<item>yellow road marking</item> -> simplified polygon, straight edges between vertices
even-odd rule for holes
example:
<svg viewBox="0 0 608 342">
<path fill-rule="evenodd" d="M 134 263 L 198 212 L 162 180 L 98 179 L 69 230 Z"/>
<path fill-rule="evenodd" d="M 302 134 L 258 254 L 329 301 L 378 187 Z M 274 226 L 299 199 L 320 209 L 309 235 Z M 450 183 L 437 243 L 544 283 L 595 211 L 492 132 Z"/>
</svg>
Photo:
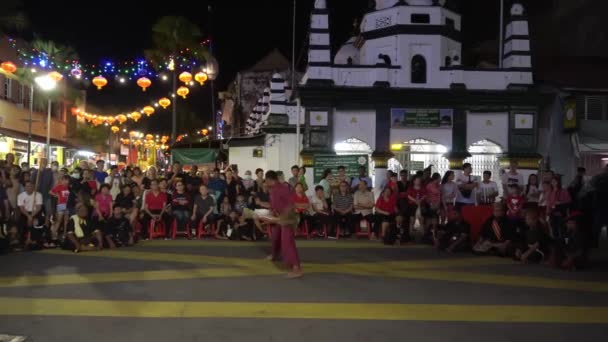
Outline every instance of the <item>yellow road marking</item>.
<svg viewBox="0 0 608 342">
<path fill-rule="evenodd" d="M 282 274 L 281 270 L 273 269 L 264 270 L 244 268 L 209 268 L 205 269 L 191 269 L 152 271 L 124 272 L 92 273 L 68 274 L 37 276 L 0 277 L 0 288 L 4 288 L 34 286 L 46 286 L 76 284 L 111 283 L 118 282 L 145 281 L 176 280 L 204 278 L 218 278 L 239 277 L 263 275 L 271 275 Z"/>
<path fill-rule="evenodd" d="M 340 249 L 398 249 L 402 248 L 413 249 L 423 249 L 430 247 L 422 245 L 387 246 L 377 241 L 326 241 L 304 240 L 297 240 L 296 244 L 298 248 L 317 248 Z M 267 241 L 256 242 L 238 241 L 193 240 L 174 240 L 170 241 L 160 240 L 151 240 L 140 243 L 142 246 L 179 247 L 216 247 L 220 248 L 231 247 L 269 247 L 270 243 Z"/>
<path fill-rule="evenodd" d="M 251 302 L 170 302 L 52 299 L 0 298 L 0 315 L 11 316 L 57 316 L 104 317 L 171 318 L 246 318 L 367 320 L 420 321 L 500 322 L 580 323 L 608 324 L 608 307 L 539 306 L 481 305 L 406 304 L 338 303 L 279 303 Z"/>
<path fill-rule="evenodd" d="M 268 263 L 264 263 L 262 259 L 251 259 L 227 257 L 210 256 L 194 254 L 147 252 L 139 252 L 120 250 L 104 250 L 99 252 L 81 253 L 75 255 L 71 253 L 59 250 L 46 250 L 41 253 L 54 254 L 69 254 L 78 257 L 96 257 L 113 258 L 133 260 L 173 262 L 202 265 L 200 264 L 231 266 L 252 267 L 260 267 L 260 265 L 268 265 Z"/>
<path fill-rule="evenodd" d="M 433 270 L 396 270 L 375 272 L 371 270 L 346 269 L 343 273 L 356 274 L 363 276 L 375 276 L 398 277 L 413 279 L 433 280 L 484 284 L 523 287 L 545 288 L 549 289 L 570 290 L 589 292 L 608 292 L 608 283 L 604 282 L 575 281 L 571 280 L 523 276 L 514 276 L 468 272 L 435 271 Z"/>
<path fill-rule="evenodd" d="M 442 270 L 432 270 L 437 268 L 489 265 L 511 264 L 511 260 L 496 258 L 461 258 L 453 259 L 383 262 L 332 264 L 304 264 L 304 272 L 309 273 L 324 273 L 347 274 L 374 277 L 391 277 L 484 284 L 508 286 L 542 288 L 591 292 L 608 292 L 608 283 L 545 278 L 540 277 L 518 276 Z M 272 274 L 279 272 L 274 264 L 258 259 L 246 259 L 186 254 L 143 252 L 135 252 L 119 250 L 94 253 L 83 253 L 74 256 L 105 257 L 134 260 L 165 261 L 185 263 L 197 265 L 206 264 L 239 267 L 244 269 L 241 274 L 236 276 L 246 276 Z M 64 251 L 50 250 L 42 253 L 58 254 Z M 74 279 L 80 279 L 80 275 L 73 275 Z M 93 278 L 89 278 L 89 282 L 95 282 Z M 29 286 L 25 283 L 18 286 Z M 0 278 L 0 285 L 2 285 L 2 278 Z M 181 271 L 175 271 L 177 275 Z M 217 274 L 223 274 L 220 270 Z"/>
</svg>

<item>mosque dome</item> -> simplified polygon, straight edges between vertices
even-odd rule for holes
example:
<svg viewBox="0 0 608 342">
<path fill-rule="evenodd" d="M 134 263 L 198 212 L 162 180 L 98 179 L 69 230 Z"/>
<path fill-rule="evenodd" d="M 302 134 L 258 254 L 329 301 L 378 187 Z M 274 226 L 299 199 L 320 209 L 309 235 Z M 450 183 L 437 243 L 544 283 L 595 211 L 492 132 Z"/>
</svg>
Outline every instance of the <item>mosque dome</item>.
<svg viewBox="0 0 608 342">
<path fill-rule="evenodd" d="M 359 58 L 360 51 L 354 45 L 356 37 L 351 37 L 346 43 L 341 46 L 336 55 L 334 59 L 334 64 L 351 64 L 356 65 L 360 64 L 360 56 Z"/>
</svg>

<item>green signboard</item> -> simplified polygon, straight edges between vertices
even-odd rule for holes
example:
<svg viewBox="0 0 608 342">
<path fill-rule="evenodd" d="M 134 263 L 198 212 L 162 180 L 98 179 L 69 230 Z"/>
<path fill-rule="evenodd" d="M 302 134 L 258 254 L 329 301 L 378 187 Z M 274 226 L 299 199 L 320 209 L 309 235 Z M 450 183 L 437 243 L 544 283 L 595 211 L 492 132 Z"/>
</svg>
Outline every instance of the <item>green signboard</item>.
<svg viewBox="0 0 608 342">
<path fill-rule="evenodd" d="M 405 125 L 408 127 L 439 127 L 439 110 L 419 110 L 414 112 L 409 113 L 405 118 Z"/>
<path fill-rule="evenodd" d="M 313 164 L 314 170 L 314 183 L 317 184 L 320 182 L 324 169 L 331 169 L 333 174 L 337 174 L 337 168 L 343 165 L 346 169 L 346 175 L 352 178 L 359 175 L 359 168 L 362 166 L 369 170 L 369 155 L 315 155 Z"/>
<path fill-rule="evenodd" d="M 391 111 L 391 120 L 392 128 L 452 128 L 453 112 L 451 109 L 423 109 L 401 108 L 393 108 Z"/>
</svg>

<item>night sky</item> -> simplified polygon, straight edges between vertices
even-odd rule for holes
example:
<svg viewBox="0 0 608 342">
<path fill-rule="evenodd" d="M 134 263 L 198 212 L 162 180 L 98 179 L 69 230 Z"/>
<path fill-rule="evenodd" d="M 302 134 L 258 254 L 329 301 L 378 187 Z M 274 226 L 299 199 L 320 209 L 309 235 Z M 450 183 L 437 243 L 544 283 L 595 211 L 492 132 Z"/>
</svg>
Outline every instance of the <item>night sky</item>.
<svg viewBox="0 0 608 342">
<path fill-rule="evenodd" d="M 143 56 L 143 50 L 151 47 L 151 27 L 158 18 L 167 15 L 183 15 L 200 26 L 205 36 L 213 37 L 215 54 L 220 64 L 220 74 L 216 84 L 216 90 L 223 90 L 234 77 L 236 72 L 252 65 L 275 47 L 279 48 L 287 58 L 291 57 L 292 0 L 263 0 L 251 1 L 211 0 L 191 2 L 173 1 L 151 6 L 149 2 L 108 0 L 101 2 L 87 2 L 91 9 L 84 9 L 84 2 L 71 0 L 55 1 L 43 1 L 25 0 L 25 9 L 32 23 L 32 30 L 38 37 L 75 47 L 83 63 L 96 63 L 107 60 L 130 59 Z M 464 48 L 473 47 L 484 41 L 496 39 L 498 35 L 499 0 L 452 0 L 463 17 Z M 92 87 L 87 88 L 88 103 L 102 110 L 127 110 L 147 104 L 158 95 L 165 95 L 170 89 L 170 85 L 157 82 L 144 94 L 135 84 L 121 85 L 111 83 L 99 93 Z M 368 0 L 329 0 L 333 53 L 351 34 L 353 20 L 362 16 L 368 6 Z M 296 59 L 301 70 L 306 67 L 306 36 L 313 0 L 297 0 L 298 6 L 296 48 Z M 192 92 L 186 106 L 206 122 L 210 122 L 210 89 L 207 85 Z M 152 119 L 142 120 L 142 125 L 150 125 L 150 131 L 161 131 L 170 126 L 170 115 L 168 110 Z M 539 11 L 553 0 L 534 0 L 530 12 Z M 213 7 L 211 24 L 208 19 L 207 6 L 211 3 Z M 183 110 L 185 101 L 180 103 Z"/>
</svg>

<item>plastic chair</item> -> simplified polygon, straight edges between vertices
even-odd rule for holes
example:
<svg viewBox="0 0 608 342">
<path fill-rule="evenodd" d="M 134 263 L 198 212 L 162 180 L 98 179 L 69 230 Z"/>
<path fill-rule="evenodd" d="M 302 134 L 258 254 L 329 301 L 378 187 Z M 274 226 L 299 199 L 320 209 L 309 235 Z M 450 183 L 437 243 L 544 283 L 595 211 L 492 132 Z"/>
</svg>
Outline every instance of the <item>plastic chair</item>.
<svg viewBox="0 0 608 342">
<path fill-rule="evenodd" d="M 189 223 L 186 223 L 185 230 L 186 231 L 178 231 L 177 228 L 177 220 L 174 219 L 171 226 L 171 235 L 172 239 L 175 239 L 178 235 L 187 237 L 187 239 L 191 239 L 191 231 Z"/>
<path fill-rule="evenodd" d="M 303 223 L 300 224 L 295 231 L 295 237 L 304 237 L 307 239 L 311 238 L 310 237 L 308 225 L 308 221 L 304 219 Z"/>
<path fill-rule="evenodd" d="M 204 237 L 215 237 L 217 233 L 216 227 L 215 224 L 205 224 L 201 218 L 201 220 L 197 227 L 197 239 L 200 239 Z M 206 231 L 204 226 L 208 226 L 208 230 Z"/>
<path fill-rule="evenodd" d="M 358 237 L 364 236 L 371 240 L 372 234 L 372 224 L 367 219 L 363 218 L 362 218 L 357 225 L 355 231 L 355 236 Z M 363 231 L 361 228 L 361 222 L 365 222 L 367 226 L 367 231 Z"/>
<path fill-rule="evenodd" d="M 159 220 L 157 221 L 152 219 L 150 221 L 148 229 L 149 229 L 149 239 L 153 239 L 157 237 L 162 237 L 166 236 L 166 230 L 167 228 L 164 221 L 163 220 Z"/>
</svg>

